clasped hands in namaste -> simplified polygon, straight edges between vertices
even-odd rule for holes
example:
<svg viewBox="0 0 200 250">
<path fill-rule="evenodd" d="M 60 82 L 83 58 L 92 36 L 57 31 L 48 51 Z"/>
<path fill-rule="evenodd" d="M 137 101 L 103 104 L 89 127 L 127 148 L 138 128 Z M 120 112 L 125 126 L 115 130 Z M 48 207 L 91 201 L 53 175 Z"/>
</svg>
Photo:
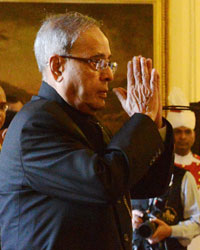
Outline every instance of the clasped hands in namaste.
<svg viewBox="0 0 200 250">
<path fill-rule="evenodd" d="M 136 113 L 141 113 L 146 115 L 150 117 L 156 124 L 158 128 L 162 128 L 162 103 L 160 91 L 159 79 L 159 75 L 156 69 L 152 69 L 152 60 L 139 56 L 134 56 L 132 60 L 128 62 L 127 67 L 127 90 L 121 87 L 115 88 L 113 90 L 117 96 L 123 108 L 128 115 L 131 116 Z"/>
</svg>

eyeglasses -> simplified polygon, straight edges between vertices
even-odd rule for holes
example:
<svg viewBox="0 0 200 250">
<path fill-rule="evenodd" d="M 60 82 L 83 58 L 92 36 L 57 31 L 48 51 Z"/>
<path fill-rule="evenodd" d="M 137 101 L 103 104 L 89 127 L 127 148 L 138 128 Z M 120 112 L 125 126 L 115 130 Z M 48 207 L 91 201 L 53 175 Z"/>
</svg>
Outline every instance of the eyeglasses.
<svg viewBox="0 0 200 250">
<path fill-rule="evenodd" d="M 8 107 L 7 103 L 3 102 L 1 103 L 0 104 L 0 111 L 7 111 Z"/>
<path fill-rule="evenodd" d="M 86 63 L 90 64 L 90 65 L 94 70 L 99 71 L 106 69 L 109 67 L 110 67 L 114 75 L 115 71 L 116 72 L 118 64 L 115 62 L 111 62 L 105 59 L 101 59 L 87 58 L 83 58 L 71 56 L 63 55 L 60 57 L 65 58 L 73 59 L 77 60 L 82 61 Z"/>
</svg>

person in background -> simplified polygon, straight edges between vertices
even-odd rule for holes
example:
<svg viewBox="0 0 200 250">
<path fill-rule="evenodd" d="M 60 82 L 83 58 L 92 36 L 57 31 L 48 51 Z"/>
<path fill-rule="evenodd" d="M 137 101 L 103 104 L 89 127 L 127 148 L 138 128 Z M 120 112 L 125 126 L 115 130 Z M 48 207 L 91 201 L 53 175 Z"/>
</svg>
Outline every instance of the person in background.
<svg viewBox="0 0 200 250">
<path fill-rule="evenodd" d="M 21 100 L 16 96 L 7 95 L 7 101 L 8 107 L 8 111 L 18 112 L 23 106 L 23 104 Z"/>
<path fill-rule="evenodd" d="M 8 107 L 6 101 L 6 95 L 2 87 L 0 85 L 0 152 L 2 147 L 2 146 L 4 138 L 5 138 L 5 130 L 3 129 L 2 128 L 5 122 L 6 116 L 6 111 Z M 1 241 L 1 234 L 0 236 L 0 243 Z M 1 250 L 1 245 L 0 248 Z"/>
<path fill-rule="evenodd" d="M 186 169 L 190 170 L 195 167 L 198 171 L 198 158 L 191 153 L 191 148 L 194 142 L 195 136 L 194 130 L 195 124 L 195 114 L 191 111 L 184 111 L 176 110 L 176 112 L 172 111 L 168 111 L 167 118 L 171 123 L 174 130 L 175 152 L 174 171 L 173 176 L 169 190 L 163 196 L 151 199 L 138 200 L 134 199 L 132 200 L 133 226 L 134 230 L 133 239 L 133 249 L 150 249 L 161 250 L 165 249 L 170 250 L 179 250 L 190 249 L 190 243 L 195 247 L 191 250 L 199 250 L 199 245 L 193 244 L 200 237 L 195 237 L 200 234 L 200 198 L 195 179 L 197 172 L 193 175 L 194 171 L 186 171 Z M 158 226 L 154 234 L 148 237 L 148 239 L 142 237 L 138 234 L 143 227 L 140 227 L 144 220 L 143 215 L 147 210 L 151 214 L 159 213 L 157 214 L 158 219 L 155 220 Z M 188 106 L 189 104 L 181 90 L 175 86 L 168 97 L 170 105 L 179 105 Z M 185 165 L 180 165 L 180 159 L 183 163 L 185 159 Z"/>
<path fill-rule="evenodd" d="M 7 131 L 7 129 L 11 122 L 14 117 L 19 110 L 23 107 L 23 103 L 15 96 L 11 96 L 7 95 L 6 98 L 7 96 L 7 104 L 8 108 L 6 114 L 6 118 L 3 126 L 2 129 L 4 129 L 4 138 Z"/>
<path fill-rule="evenodd" d="M 176 166 L 190 171 L 194 177 L 200 194 L 200 156 L 193 153 L 191 149 L 194 143 L 196 138 L 195 133 L 195 128 L 196 120 L 194 112 L 187 110 L 181 110 L 177 111 L 169 111 L 167 115 L 167 119 L 169 120 L 172 125 L 174 134 L 175 162 Z M 171 92 L 169 96 L 169 101 L 171 105 L 178 105 L 189 106 L 189 103 L 183 93 L 179 88 L 174 87 Z M 192 242 L 188 248 L 190 250 L 199 250 L 200 242 L 200 236 L 197 236 Z"/>
<path fill-rule="evenodd" d="M 8 106 L 6 100 L 6 95 L 2 87 L 0 85 L 0 150 L 1 150 L 4 138 L 5 138 L 5 130 L 3 129 L 2 128 L 5 122 L 6 116 L 6 112 L 8 108 Z"/>
<path fill-rule="evenodd" d="M 167 118 L 170 122 L 172 124 L 174 136 L 174 143 L 175 159 L 174 161 L 176 166 L 183 168 L 190 171 L 193 175 L 197 184 L 199 190 L 200 188 L 200 156 L 196 154 L 193 154 L 191 149 L 195 141 L 195 128 L 196 120 L 194 112 L 189 110 L 176 110 L 174 111 L 168 111 Z M 185 96 L 180 88 L 174 87 L 170 93 L 168 98 L 171 105 L 178 105 L 189 106 L 189 102 L 187 101 Z"/>
<path fill-rule="evenodd" d="M 133 250 L 186 250 L 196 236 L 200 235 L 200 198 L 195 180 L 192 174 L 184 169 L 175 166 L 171 184 L 168 191 L 162 196 L 149 199 L 131 200 L 132 206 L 132 222 L 134 231 L 133 234 Z M 190 249 L 198 250 L 199 246 L 197 247 Z M 153 229 L 150 225 L 155 225 Z"/>
<path fill-rule="evenodd" d="M 200 156 L 196 154 L 192 153 L 191 149 L 195 141 L 195 130 L 194 132 L 196 121 L 194 112 L 187 110 L 183 110 L 185 111 L 174 112 L 172 111 L 168 112 L 167 118 L 171 123 L 173 128 L 174 136 L 175 161 L 175 164 L 179 167 L 183 168 L 190 171 L 193 175 L 195 179 L 199 190 L 200 188 Z"/>
<path fill-rule="evenodd" d="M 145 197 L 161 195 L 167 188 L 171 178 L 173 154 L 173 138 L 172 127 L 162 116 L 162 104 L 159 87 L 159 74 L 152 66 L 152 60 L 136 55 L 127 65 L 127 90 L 122 88 L 114 88 L 115 93 L 130 118 L 112 138 L 105 127 L 96 118 L 96 112 L 104 108 L 109 88 L 109 82 L 113 80 L 117 64 L 111 60 L 111 53 L 108 39 L 100 29 L 100 24 L 94 19 L 75 12 L 69 12 L 65 14 L 51 16 L 43 23 L 37 34 L 34 46 L 37 62 L 42 75 L 42 84 L 38 94 L 15 115 L 7 131 L 0 158 L 0 217 L 2 240 L 2 250 L 8 250 L 12 249 L 25 250 L 41 249 L 46 250 L 131 250 L 132 233 L 130 198 L 130 188 L 133 196 Z"/>
</svg>

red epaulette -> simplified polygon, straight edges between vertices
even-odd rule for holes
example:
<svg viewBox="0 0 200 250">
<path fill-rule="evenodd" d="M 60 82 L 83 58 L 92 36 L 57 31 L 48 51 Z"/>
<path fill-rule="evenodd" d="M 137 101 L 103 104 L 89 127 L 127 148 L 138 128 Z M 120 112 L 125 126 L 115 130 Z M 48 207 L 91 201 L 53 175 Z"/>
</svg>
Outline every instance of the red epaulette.
<svg viewBox="0 0 200 250">
<path fill-rule="evenodd" d="M 193 154 L 193 157 L 199 160 L 200 160 L 200 156 L 196 154 Z"/>
</svg>

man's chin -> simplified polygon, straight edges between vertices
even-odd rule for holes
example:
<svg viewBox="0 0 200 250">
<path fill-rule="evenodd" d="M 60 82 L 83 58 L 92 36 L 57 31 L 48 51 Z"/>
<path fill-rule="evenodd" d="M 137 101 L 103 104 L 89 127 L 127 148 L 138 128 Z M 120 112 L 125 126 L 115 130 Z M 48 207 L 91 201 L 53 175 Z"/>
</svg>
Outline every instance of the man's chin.
<svg viewBox="0 0 200 250">
<path fill-rule="evenodd" d="M 177 154 L 182 156 L 187 155 L 189 151 L 188 148 L 189 147 L 178 147 L 180 148 L 176 148 L 175 151 Z"/>
<path fill-rule="evenodd" d="M 188 149 L 188 145 L 180 145 L 177 147 L 181 150 Z"/>
<path fill-rule="evenodd" d="M 89 103 L 87 104 L 90 109 L 96 111 L 96 112 L 105 108 L 105 100 L 101 100 L 101 102 L 95 103 Z"/>
<path fill-rule="evenodd" d="M 81 112 L 92 115 L 97 114 L 95 113 L 105 108 L 105 102 L 100 103 L 102 104 L 98 103 L 100 104 L 87 103 L 83 103 L 85 104 L 78 107 L 78 108 Z"/>
</svg>

